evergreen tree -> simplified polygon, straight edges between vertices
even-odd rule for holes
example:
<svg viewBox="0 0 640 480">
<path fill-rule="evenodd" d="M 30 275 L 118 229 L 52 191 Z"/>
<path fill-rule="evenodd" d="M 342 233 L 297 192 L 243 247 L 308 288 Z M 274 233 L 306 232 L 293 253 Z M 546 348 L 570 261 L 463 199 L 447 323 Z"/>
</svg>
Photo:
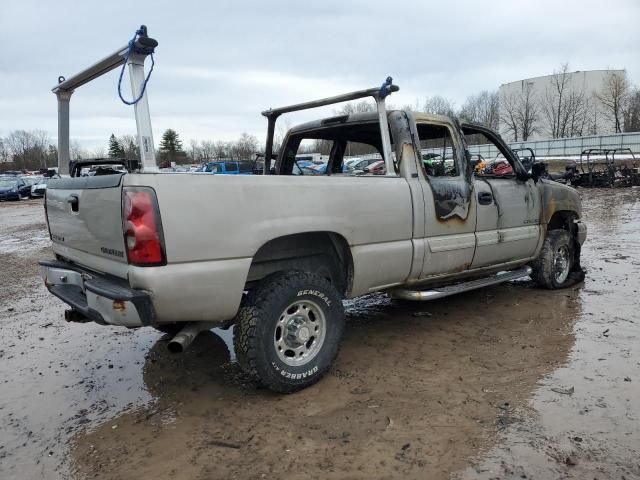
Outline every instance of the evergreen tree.
<svg viewBox="0 0 640 480">
<path fill-rule="evenodd" d="M 170 154 L 175 154 L 183 151 L 182 142 L 179 137 L 178 133 L 172 129 L 168 129 L 163 133 L 159 148 L 160 151 Z"/>
<path fill-rule="evenodd" d="M 109 140 L 109 146 L 108 151 L 109 157 L 116 158 L 124 158 L 125 156 L 124 148 L 116 138 L 114 134 L 112 133 Z"/>
<path fill-rule="evenodd" d="M 178 133 L 172 129 L 168 129 L 163 133 L 159 147 L 160 159 L 166 162 L 184 163 L 187 159 L 186 153 L 183 150 L 182 142 L 179 137 Z"/>
</svg>

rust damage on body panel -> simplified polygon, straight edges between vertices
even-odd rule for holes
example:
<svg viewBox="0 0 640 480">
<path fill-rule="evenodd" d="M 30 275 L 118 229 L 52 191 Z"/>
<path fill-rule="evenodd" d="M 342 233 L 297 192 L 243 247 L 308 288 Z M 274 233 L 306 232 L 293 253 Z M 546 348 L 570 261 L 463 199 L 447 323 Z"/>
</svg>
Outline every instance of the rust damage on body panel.
<svg viewBox="0 0 640 480">
<path fill-rule="evenodd" d="M 543 186 L 543 203 L 541 223 L 546 225 L 551 220 L 555 213 L 561 211 L 574 212 L 577 218 L 581 217 L 580 199 L 576 190 L 570 187 L 548 180 L 542 180 Z"/>
</svg>

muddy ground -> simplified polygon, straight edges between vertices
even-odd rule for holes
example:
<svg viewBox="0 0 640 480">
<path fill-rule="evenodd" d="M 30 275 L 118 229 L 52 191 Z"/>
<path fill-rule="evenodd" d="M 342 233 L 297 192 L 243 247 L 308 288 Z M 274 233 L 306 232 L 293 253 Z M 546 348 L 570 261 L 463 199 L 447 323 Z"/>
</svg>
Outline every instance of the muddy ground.
<svg viewBox="0 0 640 480">
<path fill-rule="evenodd" d="M 0 205 L 0 479 L 104 478 L 109 479 L 307 478 L 614 479 L 640 479 L 640 188 L 614 191 L 581 190 L 590 235 L 582 256 L 588 272 L 585 283 L 564 291 L 540 291 L 525 280 L 406 308 L 379 294 L 347 302 L 348 322 L 342 349 L 332 372 L 314 387 L 285 397 L 254 387 L 240 372 L 229 344 L 230 332 L 219 331 L 203 334 L 186 354 L 172 357 L 166 350 L 167 337 L 149 328 L 134 330 L 63 322 L 64 304 L 48 295 L 38 275 L 37 260 L 50 257 L 41 200 Z"/>
</svg>

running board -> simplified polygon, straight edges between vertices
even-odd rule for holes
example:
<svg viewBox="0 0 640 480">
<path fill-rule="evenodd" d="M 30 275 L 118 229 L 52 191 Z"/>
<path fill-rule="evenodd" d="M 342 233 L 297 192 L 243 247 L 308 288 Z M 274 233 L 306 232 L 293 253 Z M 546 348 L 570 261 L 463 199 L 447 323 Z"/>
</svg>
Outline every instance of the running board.
<svg viewBox="0 0 640 480">
<path fill-rule="evenodd" d="M 532 271 L 531 267 L 527 266 L 520 269 L 499 273 L 490 277 L 470 281 L 451 285 L 435 289 L 427 290 L 412 290 L 400 288 L 392 290 L 390 294 L 392 298 L 406 300 L 425 301 L 432 300 L 456 294 L 521 278 L 530 275 Z"/>
</svg>

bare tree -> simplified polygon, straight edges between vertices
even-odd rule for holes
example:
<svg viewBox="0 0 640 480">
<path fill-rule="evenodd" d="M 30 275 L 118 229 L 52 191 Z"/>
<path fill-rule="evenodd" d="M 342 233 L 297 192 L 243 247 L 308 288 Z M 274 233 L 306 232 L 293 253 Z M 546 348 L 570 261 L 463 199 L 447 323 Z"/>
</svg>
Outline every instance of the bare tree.
<svg viewBox="0 0 640 480">
<path fill-rule="evenodd" d="M 518 101 L 517 96 L 510 94 L 509 95 L 503 94 L 500 100 L 500 119 L 505 126 L 506 132 L 512 140 L 517 142 L 519 139 L 520 128 L 518 110 Z"/>
<path fill-rule="evenodd" d="M 563 120 L 565 106 L 565 92 L 569 86 L 568 63 L 563 63 L 559 72 L 554 70 L 550 84 L 545 91 L 542 101 L 542 113 L 547 122 L 546 130 L 552 138 L 558 138 L 562 136 L 560 132 L 564 129 Z"/>
<path fill-rule="evenodd" d="M 287 133 L 291 127 L 290 119 L 285 118 L 277 122 L 273 142 L 273 147 L 272 149 L 274 153 L 279 151 L 284 141 L 285 137 Z"/>
<path fill-rule="evenodd" d="M 10 159 L 10 153 L 8 145 L 6 142 L 6 140 L 0 137 L 0 163 L 8 163 Z"/>
<path fill-rule="evenodd" d="M 516 94 L 503 95 L 500 99 L 500 118 L 505 125 L 507 132 L 514 141 L 526 141 L 532 135 L 538 131 L 539 107 L 532 83 L 524 82 L 520 93 Z"/>
<path fill-rule="evenodd" d="M 586 130 L 589 117 L 591 103 L 589 97 L 585 94 L 584 90 L 570 90 L 567 99 L 565 111 L 563 118 L 561 133 L 563 137 L 569 137 L 582 136 Z"/>
<path fill-rule="evenodd" d="M 523 141 L 527 141 L 529 137 L 538 131 L 539 108 L 533 88 L 531 84 L 527 82 L 524 87 L 519 98 L 519 113 L 518 117 L 520 124 L 520 128 L 522 139 Z"/>
<path fill-rule="evenodd" d="M 89 158 L 90 156 L 89 152 L 81 146 L 77 140 L 70 140 L 70 160 L 81 160 Z"/>
<path fill-rule="evenodd" d="M 105 150 L 104 147 L 96 147 L 91 151 L 89 152 L 89 156 L 92 158 L 107 158 L 107 155 Z"/>
<path fill-rule="evenodd" d="M 467 121 L 479 123 L 495 130 L 498 128 L 499 116 L 499 98 L 497 92 L 490 92 L 485 90 L 477 94 L 467 97 L 458 115 L 463 119 Z"/>
<path fill-rule="evenodd" d="M 624 132 L 636 132 L 640 131 L 640 88 L 635 87 L 629 97 L 626 108 L 624 112 Z"/>
<path fill-rule="evenodd" d="M 214 153 L 213 157 L 216 159 L 222 159 L 227 158 L 228 146 L 227 142 L 221 141 L 216 141 L 215 144 L 214 149 Z"/>
<path fill-rule="evenodd" d="M 557 138 L 576 136 L 581 136 L 585 130 L 588 121 L 590 101 L 583 88 L 577 89 L 572 86 L 570 80 L 569 66 L 567 62 L 561 66 L 560 71 L 555 71 L 553 76 L 540 101 L 541 115 L 545 122 L 544 128 L 550 137 Z"/>
<path fill-rule="evenodd" d="M 611 72 L 607 75 L 597 96 L 604 107 L 604 113 L 609 120 L 613 123 L 615 133 L 621 133 L 623 126 L 623 113 L 625 110 L 630 91 L 630 85 L 626 73 Z"/>
<path fill-rule="evenodd" d="M 422 110 L 426 113 L 450 116 L 454 116 L 454 104 L 447 99 L 438 95 L 430 97 L 426 97 L 424 105 Z"/>
<path fill-rule="evenodd" d="M 258 149 L 258 142 L 257 138 L 253 135 L 249 134 L 245 132 L 246 133 L 242 133 L 239 139 L 236 143 L 236 149 L 238 157 L 237 156 L 238 160 L 253 160 Z"/>
<path fill-rule="evenodd" d="M 47 167 L 47 147 L 50 140 L 47 133 L 41 130 L 28 131 L 22 130 L 17 130 L 10 133 L 5 140 L 6 144 L 14 162 L 17 167 L 25 170 L 43 168 Z"/>
<path fill-rule="evenodd" d="M 214 158 L 215 152 L 215 142 L 210 140 L 203 140 L 200 145 L 200 151 L 201 157 L 199 160 Z"/>
<path fill-rule="evenodd" d="M 376 111 L 376 104 L 370 100 L 365 99 L 358 102 L 351 102 L 347 103 L 338 109 L 333 111 L 336 115 L 346 115 L 356 113 L 361 113 L 372 112 Z"/>
<path fill-rule="evenodd" d="M 188 154 L 192 161 L 196 162 L 202 160 L 202 152 L 198 141 L 192 138 L 189 142 L 189 147 Z"/>
</svg>

